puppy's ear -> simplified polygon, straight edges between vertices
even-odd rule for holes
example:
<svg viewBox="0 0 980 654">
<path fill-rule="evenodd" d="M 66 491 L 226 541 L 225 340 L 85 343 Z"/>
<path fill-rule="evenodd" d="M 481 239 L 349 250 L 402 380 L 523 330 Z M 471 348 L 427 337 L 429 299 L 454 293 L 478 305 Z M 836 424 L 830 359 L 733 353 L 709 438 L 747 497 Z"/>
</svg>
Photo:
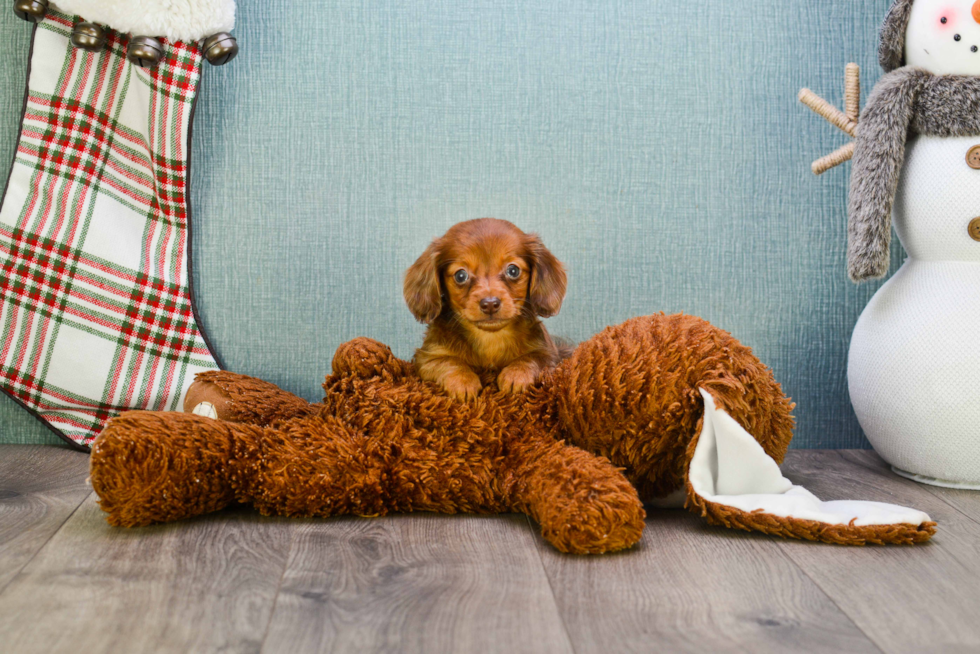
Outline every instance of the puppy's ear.
<svg viewBox="0 0 980 654">
<path fill-rule="evenodd" d="M 567 278 L 564 266 L 543 244 L 538 236 L 534 234 L 529 234 L 526 239 L 525 246 L 531 260 L 532 275 L 529 293 L 530 302 L 536 314 L 542 317 L 550 317 L 559 313 L 566 292 Z"/>
<path fill-rule="evenodd" d="M 442 303 L 438 261 L 442 248 L 442 242 L 440 238 L 431 243 L 425 251 L 406 272 L 403 291 L 405 300 L 409 308 L 418 321 L 427 324 L 435 320 L 440 314 L 442 310 Z"/>
</svg>

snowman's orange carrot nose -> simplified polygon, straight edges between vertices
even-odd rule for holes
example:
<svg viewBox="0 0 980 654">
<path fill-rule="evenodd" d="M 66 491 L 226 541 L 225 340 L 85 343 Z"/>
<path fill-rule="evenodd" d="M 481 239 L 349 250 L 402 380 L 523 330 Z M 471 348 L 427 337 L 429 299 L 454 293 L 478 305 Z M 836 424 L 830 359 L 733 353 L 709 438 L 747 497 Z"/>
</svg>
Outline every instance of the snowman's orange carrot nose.
<svg viewBox="0 0 980 654">
<path fill-rule="evenodd" d="M 980 0 L 977 0 L 972 7 L 972 16 L 976 22 L 980 23 Z"/>
</svg>

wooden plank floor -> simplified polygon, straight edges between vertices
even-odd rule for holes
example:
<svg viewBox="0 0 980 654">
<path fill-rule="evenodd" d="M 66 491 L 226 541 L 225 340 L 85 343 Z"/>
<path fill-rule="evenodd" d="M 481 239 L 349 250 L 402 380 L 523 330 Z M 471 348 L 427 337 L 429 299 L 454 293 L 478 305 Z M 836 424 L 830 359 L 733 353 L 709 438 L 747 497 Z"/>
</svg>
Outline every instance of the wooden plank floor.
<svg viewBox="0 0 980 654">
<path fill-rule="evenodd" d="M 0 651 L 7 652 L 351 652 L 690 652 L 843 651 L 851 652 L 980 651 L 980 494 L 927 487 L 895 476 L 874 453 L 859 451 L 792 451 L 784 467 L 787 476 L 827 499 L 866 499 L 914 505 L 940 522 L 938 535 L 925 546 L 849 548 L 788 541 L 707 527 L 698 517 L 681 511 L 651 510 L 643 542 L 630 552 L 594 557 L 565 556 L 552 549 L 523 516 L 443 516 L 423 514 L 372 519 L 292 520 L 262 517 L 247 509 L 235 509 L 181 523 L 135 530 L 109 528 L 86 481 L 88 456 L 54 447 L 0 446 Z"/>
</svg>

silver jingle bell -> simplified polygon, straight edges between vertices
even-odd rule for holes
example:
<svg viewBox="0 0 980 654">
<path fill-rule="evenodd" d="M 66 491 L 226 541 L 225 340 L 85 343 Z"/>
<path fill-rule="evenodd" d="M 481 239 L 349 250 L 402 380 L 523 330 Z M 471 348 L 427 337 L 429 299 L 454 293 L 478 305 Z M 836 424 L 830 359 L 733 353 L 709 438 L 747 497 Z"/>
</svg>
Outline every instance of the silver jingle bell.
<svg viewBox="0 0 980 654">
<path fill-rule="evenodd" d="M 239 51 L 237 40 L 234 36 L 228 33 L 218 33 L 207 38 L 202 46 L 205 57 L 209 63 L 215 66 L 221 66 L 231 61 L 238 55 Z"/>
<path fill-rule="evenodd" d="M 49 5 L 49 0 L 15 0 L 13 7 L 14 13 L 20 18 L 26 21 L 37 23 L 41 22 L 44 18 L 47 12 Z"/>
<path fill-rule="evenodd" d="M 83 50 L 91 52 L 98 52 L 105 48 L 108 38 L 107 31 L 102 27 L 96 24 L 87 22 L 83 22 L 75 25 L 70 38 L 72 44 L 76 47 Z"/>
<path fill-rule="evenodd" d="M 152 37 L 144 36 L 134 36 L 130 42 L 127 53 L 127 57 L 130 62 L 138 66 L 146 68 L 155 68 L 163 58 L 164 50 L 162 43 L 158 40 Z"/>
</svg>

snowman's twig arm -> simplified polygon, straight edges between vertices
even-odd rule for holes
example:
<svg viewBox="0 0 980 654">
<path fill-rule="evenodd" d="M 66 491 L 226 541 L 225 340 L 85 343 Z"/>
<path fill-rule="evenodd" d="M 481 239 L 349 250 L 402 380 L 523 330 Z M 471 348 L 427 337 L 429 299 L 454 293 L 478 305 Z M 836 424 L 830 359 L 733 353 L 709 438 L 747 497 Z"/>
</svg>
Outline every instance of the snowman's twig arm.
<svg viewBox="0 0 980 654">
<path fill-rule="evenodd" d="M 854 142 L 850 142 L 832 153 L 814 161 L 812 165 L 812 170 L 818 175 L 844 163 L 852 159 L 854 152 L 855 146 Z"/>
<path fill-rule="evenodd" d="M 842 131 L 853 137 L 856 134 L 857 124 L 856 120 L 852 119 L 846 114 L 834 107 L 828 102 L 805 87 L 799 94 L 799 100 L 806 106 Z"/>
<path fill-rule="evenodd" d="M 860 110 L 860 94 L 861 90 L 860 77 L 860 67 L 854 63 L 848 63 L 845 69 L 845 112 L 848 118 L 856 123 L 858 121 Z"/>
<path fill-rule="evenodd" d="M 890 261 L 891 215 L 900 174 L 904 161 L 906 140 L 913 113 L 913 104 L 928 74 L 912 68 L 902 68 L 884 76 L 875 87 L 860 118 L 860 128 L 855 142 L 848 208 L 848 271 L 852 280 L 859 281 L 882 277 L 888 272 Z"/>
<path fill-rule="evenodd" d="M 857 137 L 860 103 L 860 69 L 857 64 L 849 63 L 845 70 L 845 85 L 844 102 L 845 110 L 841 111 L 807 88 L 801 89 L 798 98 L 806 106 L 842 131 L 852 137 Z M 812 167 L 814 174 L 819 175 L 851 159 L 853 152 L 853 142 L 840 148 L 834 152 L 813 162 Z"/>
</svg>

